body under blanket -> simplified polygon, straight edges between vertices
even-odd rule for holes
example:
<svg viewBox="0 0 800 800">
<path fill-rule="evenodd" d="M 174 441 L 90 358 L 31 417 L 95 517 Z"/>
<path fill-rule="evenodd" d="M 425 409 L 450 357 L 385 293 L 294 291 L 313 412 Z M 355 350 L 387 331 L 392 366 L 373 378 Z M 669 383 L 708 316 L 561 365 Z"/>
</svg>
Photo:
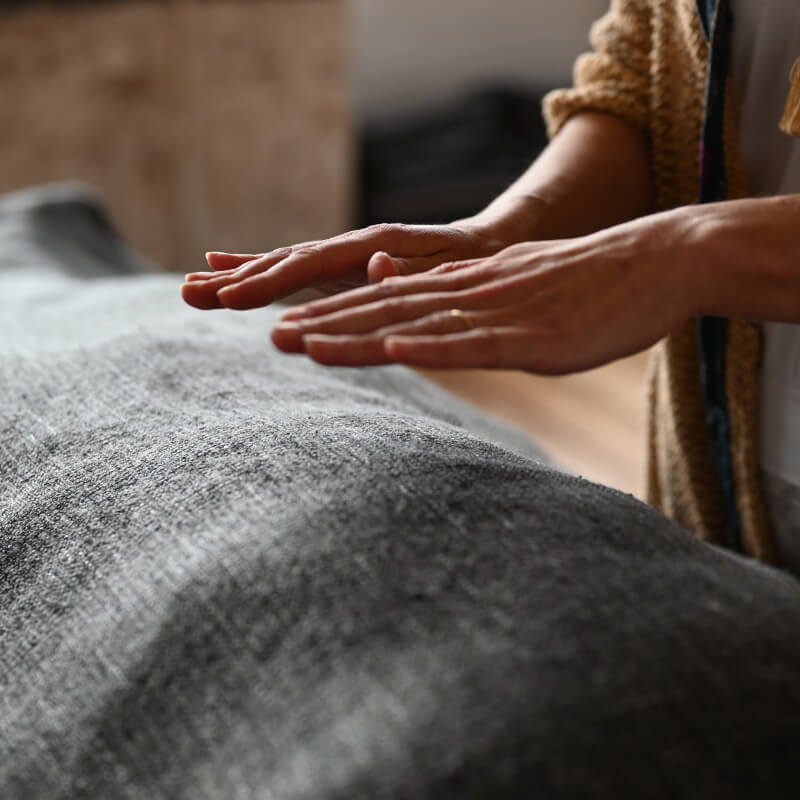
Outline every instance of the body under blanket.
<svg viewBox="0 0 800 800">
<path fill-rule="evenodd" d="M 403 367 L 335 371 L 275 352 L 267 337 L 274 311 L 199 313 L 180 304 L 176 277 L 153 273 L 117 239 L 95 197 L 76 187 L 49 187 L 0 199 L 0 798 L 20 798 L 272 798 L 276 800 L 506 798 L 794 798 L 800 785 L 800 585 L 793 577 L 709 546 L 635 499 L 556 471 L 523 435 L 489 419 Z"/>
</svg>

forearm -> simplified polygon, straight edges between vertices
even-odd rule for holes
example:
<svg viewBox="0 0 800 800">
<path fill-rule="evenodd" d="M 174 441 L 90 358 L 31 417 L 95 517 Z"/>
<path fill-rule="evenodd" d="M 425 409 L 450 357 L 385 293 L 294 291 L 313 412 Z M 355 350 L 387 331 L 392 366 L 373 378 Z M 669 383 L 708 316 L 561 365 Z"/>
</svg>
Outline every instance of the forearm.
<svg viewBox="0 0 800 800">
<path fill-rule="evenodd" d="M 685 260 L 686 272 L 685 279 L 695 300 L 694 312 L 762 321 L 777 321 L 800 323 L 800 194 L 777 197 L 732 201 L 684 209 L 688 219 L 687 240 L 690 244 L 691 256 Z"/>
<path fill-rule="evenodd" d="M 594 232 L 649 213 L 653 205 L 648 140 L 643 132 L 620 118 L 608 114 L 585 112 L 571 119 L 524 175 L 473 220 L 496 228 L 499 237 L 509 244 L 525 241 L 570 238 Z"/>
</svg>

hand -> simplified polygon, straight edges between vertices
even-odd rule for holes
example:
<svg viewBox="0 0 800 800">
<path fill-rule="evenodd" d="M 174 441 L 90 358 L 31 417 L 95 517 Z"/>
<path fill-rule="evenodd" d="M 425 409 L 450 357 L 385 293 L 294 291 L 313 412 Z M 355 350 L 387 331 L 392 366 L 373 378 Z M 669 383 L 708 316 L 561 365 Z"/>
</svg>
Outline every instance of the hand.
<svg viewBox="0 0 800 800">
<path fill-rule="evenodd" d="M 397 362 L 415 366 L 520 369 L 551 375 L 588 369 L 646 348 L 683 324 L 692 314 L 690 277 L 697 272 L 692 263 L 693 237 L 684 211 L 651 216 L 578 239 L 517 244 L 487 258 L 447 263 L 413 277 L 395 278 L 288 310 L 271 336 L 277 347 L 287 352 L 305 352 L 316 361 L 329 365 L 354 366 Z"/>
<path fill-rule="evenodd" d="M 323 241 L 305 243 L 258 255 L 237 255 L 225 253 L 208 253 L 207 259 L 212 272 L 190 273 L 181 289 L 184 300 L 191 305 L 203 309 L 221 308 L 248 309 L 263 306 L 303 289 L 313 288 L 327 295 L 391 276 L 403 276 L 423 272 L 448 261 L 492 255 L 507 244 L 487 225 L 479 225 L 468 220 L 445 226 L 378 225 L 348 233 Z"/>
</svg>

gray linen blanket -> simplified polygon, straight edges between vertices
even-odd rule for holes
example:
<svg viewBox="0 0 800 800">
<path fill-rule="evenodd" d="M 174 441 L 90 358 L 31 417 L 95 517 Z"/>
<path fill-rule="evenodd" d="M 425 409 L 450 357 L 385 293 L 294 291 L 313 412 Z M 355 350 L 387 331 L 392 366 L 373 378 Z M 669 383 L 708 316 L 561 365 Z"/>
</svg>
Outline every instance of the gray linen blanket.
<svg viewBox="0 0 800 800">
<path fill-rule="evenodd" d="M 794 798 L 800 790 L 800 584 L 793 578 L 701 543 L 629 496 L 553 471 L 521 436 L 490 421 L 405 369 L 329 370 L 274 352 L 266 337 L 272 312 L 202 314 L 180 304 L 175 277 L 152 274 L 118 241 L 93 195 L 74 187 L 50 187 L 0 199 L 0 798 L 268 798 L 278 800 L 405 798 Z"/>
</svg>

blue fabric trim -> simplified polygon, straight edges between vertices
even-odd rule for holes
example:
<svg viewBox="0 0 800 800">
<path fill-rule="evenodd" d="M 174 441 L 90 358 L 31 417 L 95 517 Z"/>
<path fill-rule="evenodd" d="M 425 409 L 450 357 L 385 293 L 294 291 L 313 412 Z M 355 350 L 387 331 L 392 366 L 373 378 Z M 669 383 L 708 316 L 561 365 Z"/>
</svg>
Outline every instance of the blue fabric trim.
<svg viewBox="0 0 800 800">
<path fill-rule="evenodd" d="M 725 387 L 726 370 L 725 363 L 728 335 L 728 319 L 715 317 L 703 317 L 698 322 L 698 344 L 700 352 L 700 369 L 706 413 L 706 420 L 711 440 L 712 456 L 717 472 L 725 513 L 724 544 L 735 551 L 742 551 L 741 519 L 736 501 L 732 462 L 730 418 Z"/>
<path fill-rule="evenodd" d="M 726 356 L 729 324 L 726 319 L 717 317 L 704 317 L 698 320 L 698 343 L 700 359 L 700 374 L 712 451 L 712 458 L 716 467 L 725 511 L 725 542 L 730 549 L 741 550 L 741 519 L 736 501 L 732 464 L 730 417 L 726 389 Z M 725 90 L 730 69 L 731 49 L 732 15 L 727 0 L 698 0 L 698 10 L 711 43 L 700 159 L 700 203 L 718 202 L 727 198 L 728 185 L 725 161 L 724 136 Z"/>
<path fill-rule="evenodd" d="M 732 17 L 727 0 L 721 0 L 716 5 L 716 11 L 713 18 L 700 158 L 700 171 L 701 181 L 699 203 L 716 202 L 727 199 L 728 191 L 724 138 L 725 93 L 731 59 L 731 47 Z M 714 4 L 714 0 L 708 0 L 709 4 Z"/>
<path fill-rule="evenodd" d="M 698 12 L 706 38 L 710 41 L 712 36 L 712 30 L 716 7 L 716 0 L 696 0 Z"/>
</svg>

